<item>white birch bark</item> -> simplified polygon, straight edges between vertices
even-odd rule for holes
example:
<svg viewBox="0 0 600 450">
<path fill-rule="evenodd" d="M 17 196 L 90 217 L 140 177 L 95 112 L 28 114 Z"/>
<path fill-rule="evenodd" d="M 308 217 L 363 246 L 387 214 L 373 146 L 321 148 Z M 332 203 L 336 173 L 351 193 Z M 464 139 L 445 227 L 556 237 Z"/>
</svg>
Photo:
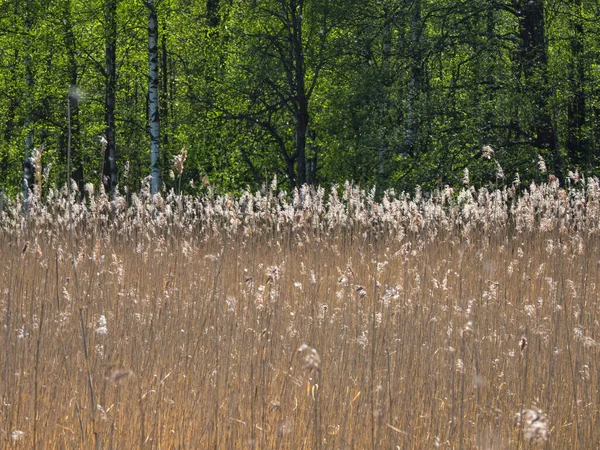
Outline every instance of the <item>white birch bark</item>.
<svg viewBox="0 0 600 450">
<path fill-rule="evenodd" d="M 160 190 L 161 182 L 160 153 L 160 128 L 159 105 L 159 72 L 158 49 L 158 24 L 155 4 L 155 0 L 148 0 L 146 4 L 148 8 L 148 48 L 149 70 L 148 74 L 149 90 L 149 123 L 150 137 L 151 171 L 152 178 L 151 191 L 153 195 Z"/>
</svg>

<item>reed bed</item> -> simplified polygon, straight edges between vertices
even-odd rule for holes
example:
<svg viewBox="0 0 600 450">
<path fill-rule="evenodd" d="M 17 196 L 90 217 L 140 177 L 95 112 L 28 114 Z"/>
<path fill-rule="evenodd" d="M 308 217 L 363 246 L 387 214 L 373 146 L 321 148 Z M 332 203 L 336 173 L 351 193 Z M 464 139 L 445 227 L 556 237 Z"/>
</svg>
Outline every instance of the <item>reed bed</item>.
<svg viewBox="0 0 600 450">
<path fill-rule="evenodd" d="M 92 188 L 51 191 L 45 199 L 33 198 L 25 215 L 20 200 L 6 203 L 0 219 L 0 396 L 0 440 L 2 448 L 193 449 L 205 448 L 346 449 L 364 448 L 417 449 L 595 448 L 600 441 L 599 292 L 600 185 L 596 179 L 583 180 L 573 174 L 566 189 L 552 176 L 547 183 L 525 187 L 516 184 L 495 189 L 447 188 L 429 194 L 385 192 L 381 199 L 350 184 L 327 191 L 305 187 L 290 194 L 278 191 L 276 183 L 262 191 L 234 196 L 150 195 L 147 186 L 135 195 L 118 194 L 112 199 Z"/>
</svg>

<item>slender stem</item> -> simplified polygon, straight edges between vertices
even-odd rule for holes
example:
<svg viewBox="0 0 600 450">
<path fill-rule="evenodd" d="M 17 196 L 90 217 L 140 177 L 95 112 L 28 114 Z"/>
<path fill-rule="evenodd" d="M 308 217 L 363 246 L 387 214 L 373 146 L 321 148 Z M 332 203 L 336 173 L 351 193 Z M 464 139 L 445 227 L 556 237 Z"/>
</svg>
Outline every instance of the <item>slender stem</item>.
<svg viewBox="0 0 600 450">
<path fill-rule="evenodd" d="M 44 303 L 42 299 L 42 302 L 40 316 L 40 322 L 38 336 L 36 344 L 36 350 L 34 376 L 34 408 L 33 431 L 33 449 L 35 450 L 37 447 L 37 432 L 38 410 L 38 390 L 39 372 L 40 350 L 40 346 L 43 329 L 44 313 Z M 47 279 L 46 284 L 47 286 Z"/>
<path fill-rule="evenodd" d="M 92 424 L 94 432 L 95 437 L 96 447 L 98 443 L 98 436 L 96 431 L 95 422 L 95 414 L 96 410 L 94 389 L 93 386 L 92 375 L 90 369 L 89 355 L 88 350 L 86 333 L 83 315 L 83 307 L 80 307 L 79 310 L 80 322 L 82 334 L 82 340 L 85 360 L 86 362 L 86 368 L 87 378 L 89 389 L 90 395 L 89 397 L 91 410 L 90 410 L 92 417 Z"/>
<path fill-rule="evenodd" d="M 70 95 L 67 99 L 67 114 L 68 118 L 67 149 L 67 185 L 69 197 L 70 197 L 71 191 L 70 181 L 71 175 L 70 169 L 71 151 L 71 141 L 72 137 L 71 132 L 71 100 Z"/>
</svg>

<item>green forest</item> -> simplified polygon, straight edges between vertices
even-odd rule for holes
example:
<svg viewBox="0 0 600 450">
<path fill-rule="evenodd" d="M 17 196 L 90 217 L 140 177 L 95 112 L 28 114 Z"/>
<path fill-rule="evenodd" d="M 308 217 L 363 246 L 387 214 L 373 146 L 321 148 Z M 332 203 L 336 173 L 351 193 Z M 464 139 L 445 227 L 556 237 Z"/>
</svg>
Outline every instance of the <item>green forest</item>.
<svg viewBox="0 0 600 450">
<path fill-rule="evenodd" d="M 23 192 L 24 186 L 46 192 L 73 180 L 80 189 L 89 184 L 108 191 L 137 190 L 150 175 L 153 192 L 169 189 L 194 194 L 212 185 L 221 192 L 238 192 L 246 187 L 257 188 L 276 178 L 288 190 L 303 184 L 335 184 L 350 180 L 363 186 L 409 190 L 418 185 L 430 189 L 446 185 L 498 185 L 542 180 L 552 174 L 564 181 L 570 174 L 600 175 L 600 3 L 587 0 L 0 0 L 0 159 L 0 188 L 9 197 Z"/>
</svg>

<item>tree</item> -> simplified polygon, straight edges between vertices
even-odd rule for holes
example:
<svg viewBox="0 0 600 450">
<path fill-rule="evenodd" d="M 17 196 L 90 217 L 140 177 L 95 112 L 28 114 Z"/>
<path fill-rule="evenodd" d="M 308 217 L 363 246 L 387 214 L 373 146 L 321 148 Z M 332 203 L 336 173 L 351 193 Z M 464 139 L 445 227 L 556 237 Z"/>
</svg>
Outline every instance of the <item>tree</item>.
<svg viewBox="0 0 600 450">
<path fill-rule="evenodd" d="M 80 135 L 79 102 L 80 92 L 78 87 L 79 81 L 79 64 L 77 58 L 76 40 L 72 20 L 72 0 L 64 0 L 62 14 L 63 14 L 64 36 L 64 41 L 66 57 L 66 67 L 69 86 L 68 95 L 68 120 L 63 135 L 67 139 L 63 139 L 62 146 L 66 148 L 64 141 L 70 139 L 70 158 L 75 172 L 72 174 L 67 171 L 66 182 L 72 177 L 80 186 L 84 179 L 84 159 L 80 152 Z"/>
<path fill-rule="evenodd" d="M 422 42 L 423 26 L 421 0 L 413 0 L 411 8 L 410 33 L 409 56 L 408 64 L 409 68 L 408 97 L 407 101 L 406 128 L 404 147 L 404 152 L 414 157 L 415 155 L 419 122 L 419 106 L 420 94 L 423 82 L 423 72 L 422 67 L 424 63 L 424 57 L 422 49 Z"/>
<path fill-rule="evenodd" d="M 584 7 L 582 0 L 571 0 L 570 26 L 572 30 L 571 45 L 571 59 L 569 67 L 570 100 L 568 105 L 567 148 L 569 162 L 579 167 L 590 168 L 592 162 L 591 153 L 586 144 L 584 136 L 584 127 L 586 120 L 586 108 L 585 87 L 586 81 L 584 55 L 585 47 L 585 36 L 583 19 Z"/>
<path fill-rule="evenodd" d="M 548 69 L 548 61 L 544 5 L 544 0 L 520 0 L 517 6 L 517 15 L 519 19 L 519 32 L 521 40 L 519 50 L 519 57 L 525 92 L 530 92 L 534 107 L 532 129 L 533 139 L 537 147 L 548 152 L 551 159 L 552 167 L 558 172 L 562 166 L 558 136 L 548 109 L 548 98 L 553 94 L 549 88 Z"/>
<path fill-rule="evenodd" d="M 30 189 L 33 189 L 34 179 L 34 170 L 32 162 L 33 138 L 33 106 L 34 86 L 33 63 L 31 54 L 29 49 L 32 43 L 30 35 L 34 24 L 34 9 L 33 0 L 26 0 L 24 7 L 24 36 L 25 42 L 23 59 L 25 70 L 25 81 L 26 85 L 25 100 L 25 105 L 26 113 L 24 127 L 26 131 L 26 135 L 23 168 L 23 181 L 24 209 L 27 210 L 28 206 Z"/>
<path fill-rule="evenodd" d="M 176 182 L 161 176 L 174 153 L 185 147 L 189 152 L 183 179 L 208 180 L 224 192 L 259 186 L 277 176 L 291 188 L 303 183 L 340 183 L 348 178 L 365 185 L 411 189 L 418 183 L 426 189 L 460 182 L 465 168 L 469 168 L 473 184 L 498 183 L 496 162 L 481 158 L 483 145 L 491 145 L 508 179 L 518 172 L 523 183 L 546 178 L 537 167 L 539 154 L 546 158 L 550 170 L 561 176 L 576 168 L 590 175 L 600 175 L 596 162 L 600 151 L 600 77 L 594 57 L 600 52 L 600 11 L 592 0 L 480 0 L 422 0 L 362 2 L 355 0 L 205 0 L 198 2 L 175 0 L 124 2 L 117 0 L 9 0 L 0 11 L 0 115 L 6 119 L 0 126 L 0 183 L 11 197 L 33 185 L 30 156 L 34 146 L 44 145 L 42 194 L 72 178 L 79 184 L 104 182 L 105 190 L 115 192 L 117 183 L 135 190 L 150 172 L 154 178 L 153 193 Z M 72 138 L 71 168 L 66 166 L 69 131 Z M 183 184 L 183 190 L 200 190 L 197 183 Z M 68 94 L 71 126 L 65 113 Z M 98 137 L 106 143 L 99 153 Z"/>
<path fill-rule="evenodd" d="M 103 182 L 106 191 L 114 195 L 116 190 L 117 180 L 116 149 L 115 101 L 116 93 L 116 67 L 117 23 L 116 19 L 117 11 L 117 0 L 105 0 L 104 10 L 105 28 L 105 66 L 104 70 L 105 84 L 105 135 L 103 140 L 104 152 Z"/>
<path fill-rule="evenodd" d="M 148 58 L 149 62 L 148 81 L 149 113 L 150 146 L 151 160 L 151 173 L 152 177 L 151 192 L 154 194 L 160 190 L 161 182 L 160 151 L 160 128 L 159 105 L 159 76 L 158 45 L 158 23 L 156 9 L 154 0 L 149 0 L 145 3 L 148 9 Z"/>
<path fill-rule="evenodd" d="M 247 126 L 260 128 L 271 139 L 285 165 L 285 172 L 291 187 L 314 181 L 318 170 L 316 154 L 307 155 L 307 139 L 312 118 L 311 101 L 323 70 L 331 56 L 331 35 L 336 26 L 333 20 L 332 10 L 334 5 L 330 2 L 317 0 L 272 0 L 254 5 L 238 4 L 244 12 L 243 17 L 250 19 L 235 23 L 235 45 L 239 46 L 240 52 L 230 59 L 232 73 L 237 76 L 230 78 L 226 89 L 235 98 L 235 102 L 224 105 L 212 105 L 222 110 L 223 117 L 244 122 Z"/>
</svg>

